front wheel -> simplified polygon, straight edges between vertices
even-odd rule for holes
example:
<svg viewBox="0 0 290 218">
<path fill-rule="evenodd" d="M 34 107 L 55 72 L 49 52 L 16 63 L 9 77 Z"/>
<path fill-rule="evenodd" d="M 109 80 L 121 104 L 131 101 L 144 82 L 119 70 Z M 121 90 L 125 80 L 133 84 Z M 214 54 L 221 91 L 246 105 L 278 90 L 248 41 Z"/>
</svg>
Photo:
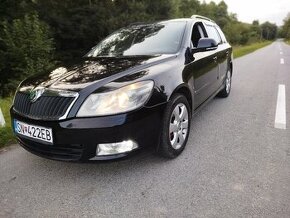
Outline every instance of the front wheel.
<svg viewBox="0 0 290 218">
<path fill-rule="evenodd" d="M 180 94 L 175 94 L 172 98 L 168 103 L 166 107 L 163 119 L 161 137 L 158 153 L 163 156 L 169 158 L 174 158 L 178 156 L 185 148 L 190 130 L 190 123 L 191 117 L 190 108 L 189 104 L 187 100 L 184 96 Z"/>
<path fill-rule="evenodd" d="M 230 70 L 229 69 L 226 75 L 224 87 L 218 94 L 217 96 L 220 97 L 224 98 L 228 97 L 231 91 L 231 85 L 232 79 L 232 75 Z"/>
</svg>

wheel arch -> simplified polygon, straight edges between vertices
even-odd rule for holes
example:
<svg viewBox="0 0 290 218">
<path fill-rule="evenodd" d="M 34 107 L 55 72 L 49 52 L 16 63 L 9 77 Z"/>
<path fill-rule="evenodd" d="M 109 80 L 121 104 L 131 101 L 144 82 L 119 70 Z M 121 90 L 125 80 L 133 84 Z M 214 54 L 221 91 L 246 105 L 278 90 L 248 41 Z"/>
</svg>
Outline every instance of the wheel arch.
<svg viewBox="0 0 290 218">
<path fill-rule="evenodd" d="M 193 111 L 193 94 L 191 92 L 189 86 L 185 84 L 182 84 L 175 88 L 175 89 L 172 93 L 169 99 L 171 99 L 174 94 L 181 94 L 185 96 L 190 106 L 190 109 L 192 113 Z"/>
</svg>

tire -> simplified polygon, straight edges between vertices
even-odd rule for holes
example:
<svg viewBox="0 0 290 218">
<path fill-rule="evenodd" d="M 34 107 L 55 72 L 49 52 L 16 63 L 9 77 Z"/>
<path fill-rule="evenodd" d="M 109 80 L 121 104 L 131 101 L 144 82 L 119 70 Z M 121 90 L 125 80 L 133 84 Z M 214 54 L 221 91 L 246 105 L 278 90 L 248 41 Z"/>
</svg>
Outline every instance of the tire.
<svg viewBox="0 0 290 218">
<path fill-rule="evenodd" d="M 231 91 L 231 87 L 232 77 L 231 69 L 230 71 L 229 69 L 226 75 L 224 87 L 218 94 L 217 96 L 223 98 L 225 98 L 229 96 Z"/>
<path fill-rule="evenodd" d="M 180 94 L 175 94 L 168 103 L 165 110 L 163 117 L 160 142 L 158 150 L 159 155 L 168 158 L 172 159 L 178 156 L 184 149 L 186 145 L 190 131 L 190 127 L 191 115 L 190 107 L 186 97 Z"/>
</svg>

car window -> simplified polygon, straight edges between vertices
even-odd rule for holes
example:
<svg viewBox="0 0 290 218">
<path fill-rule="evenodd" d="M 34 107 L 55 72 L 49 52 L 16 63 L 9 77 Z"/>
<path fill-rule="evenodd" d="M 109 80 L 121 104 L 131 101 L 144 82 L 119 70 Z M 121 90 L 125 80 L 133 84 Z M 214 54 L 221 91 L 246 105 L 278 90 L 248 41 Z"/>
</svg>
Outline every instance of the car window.
<svg viewBox="0 0 290 218">
<path fill-rule="evenodd" d="M 120 30 L 114 33 L 101 42 L 86 55 L 90 57 L 105 56 L 127 56 L 146 55 L 165 54 L 169 54 L 176 53 L 180 47 L 182 39 L 186 24 L 186 22 L 182 21 L 177 21 L 175 22 L 164 22 L 149 24 L 145 24 L 133 25 L 129 27 Z"/>
<path fill-rule="evenodd" d="M 197 47 L 199 39 L 202 38 L 204 38 L 206 34 L 205 35 L 204 27 L 202 23 L 197 23 L 193 26 L 192 31 L 191 42 L 193 47 Z"/>
<path fill-rule="evenodd" d="M 216 28 L 221 38 L 223 43 L 226 43 L 227 42 L 226 38 L 224 34 L 218 25 L 217 27 L 216 25 Z"/>
<path fill-rule="evenodd" d="M 218 44 L 221 44 L 222 42 L 221 38 L 218 32 L 215 27 L 210 25 L 206 25 L 206 27 L 207 33 L 209 38 L 213 38 Z"/>
</svg>

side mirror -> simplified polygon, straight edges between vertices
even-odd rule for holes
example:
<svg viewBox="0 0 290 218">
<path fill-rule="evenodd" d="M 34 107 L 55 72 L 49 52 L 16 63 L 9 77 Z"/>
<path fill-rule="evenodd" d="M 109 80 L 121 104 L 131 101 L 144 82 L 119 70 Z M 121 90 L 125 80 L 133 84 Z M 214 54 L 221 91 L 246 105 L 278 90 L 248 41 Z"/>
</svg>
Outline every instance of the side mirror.
<svg viewBox="0 0 290 218">
<path fill-rule="evenodd" d="M 194 48 L 193 51 L 194 53 L 201 52 L 209 51 L 217 49 L 218 45 L 218 44 L 214 39 L 210 38 L 200 38 L 198 42 L 197 48 Z"/>
</svg>

